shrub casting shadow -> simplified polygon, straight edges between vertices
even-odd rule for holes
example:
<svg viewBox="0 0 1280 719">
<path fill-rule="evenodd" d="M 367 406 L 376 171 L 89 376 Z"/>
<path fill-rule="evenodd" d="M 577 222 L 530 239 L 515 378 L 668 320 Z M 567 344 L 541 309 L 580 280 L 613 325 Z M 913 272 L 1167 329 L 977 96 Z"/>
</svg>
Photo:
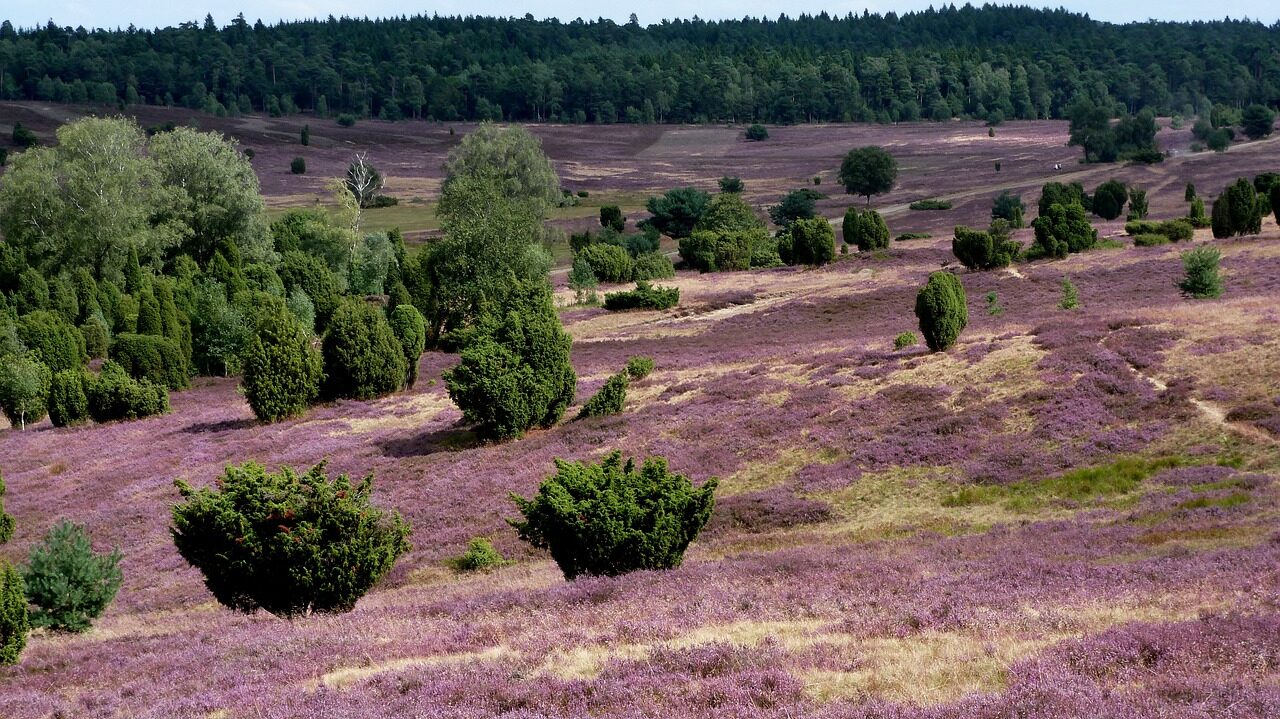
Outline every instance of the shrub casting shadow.
<svg viewBox="0 0 1280 719">
<path fill-rule="evenodd" d="M 423 433 L 414 436 L 389 439 L 378 443 L 385 456 L 400 458 L 423 456 L 440 452 L 454 452 L 477 447 L 482 443 L 472 430 L 464 427 L 453 427 Z"/>
<path fill-rule="evenodd" d="M 188 425 L 181 430 L 183 433 L 192 434 L 212 433 L 248 429 L 260 424 L 255 418 L 240 418 L 242 419 L 225 420 L 214 422 L 199 422 Z"/>
</svg>

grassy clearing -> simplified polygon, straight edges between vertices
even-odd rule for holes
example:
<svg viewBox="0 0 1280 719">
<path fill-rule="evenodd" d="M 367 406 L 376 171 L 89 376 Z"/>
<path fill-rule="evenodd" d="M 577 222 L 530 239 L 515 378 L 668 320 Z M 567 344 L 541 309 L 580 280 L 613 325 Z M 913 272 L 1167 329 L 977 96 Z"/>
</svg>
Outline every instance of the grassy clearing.
<svg viewBox="0 0 1280 719">
<path fill-rule="evenodd" d="M 1009 511 L 1020 512 L 1034 511 L 1053 503 L 1066 501 L 1080 503 L 1128 494 L 1136 490 L 1142 482 L 1159 471 L 1190 464 L 1188 460 L 1175 456 L 1154 459 L 1124 458 L 1106 465 L 1077 469 L 1049 479 L 1037 481 L 1026 480 L 1007 485 L 979 485 L 963 487 L 943 497 L 942 506 L 951 508 L 998 504 Z"/>
</svg>

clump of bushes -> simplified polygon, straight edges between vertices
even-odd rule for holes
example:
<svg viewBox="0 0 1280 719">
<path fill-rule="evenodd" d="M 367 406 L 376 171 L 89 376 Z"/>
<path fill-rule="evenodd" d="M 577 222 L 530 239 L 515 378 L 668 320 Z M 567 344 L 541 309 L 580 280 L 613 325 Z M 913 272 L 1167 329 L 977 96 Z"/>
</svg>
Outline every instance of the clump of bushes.
<svg viewBox="0 0 1280 719">
<path fill-rule="evenodd" d="M 1211 221 L 1206 212 L 1205 204 L 1203 199 L 1199 197 L 1194 197 L 1191 201 L 1191 205 L 1187 220 L 1194 228 L 1199 229 L 1207 228 L 1211 227 Z"/>
<path fill-rule="evenodd" d="M 668 287 L 654 286 L 646 281 L 638 281 L 634 290 L 605 293 L 604 304 L 605 309 L 611 311 L 622 311 L 636 309 L 644 309 L 665 310 L 678 304 L 680 292 L 678 287 Z"/>
<path fill-rule="evenodd" d="M 638 380 L 645 378 L 654 370 L 655 364 L 652 358 L 644 356 L 634 356 L 628 359 L 625 369 L 627 374 L 631 379 Z"/>
<path fill-rule="evenodd" d="M 312 346 L 310 335 L 293 314 L 283 307 L 274 307 L 259 318 L 255 334 L 249 339 L 242 358 L 244 395 L 258 420 L 271 422 L 301 413 L 318 397 L 323 374 L 321 354 Z"/>
<path fill-rule="evenodd" d="M 621 414 L 624 408 L 627 390 L 629 385 L 629 374 L 625 371 L 612 375 L 597 392 L 588 401 L 582 408 L 578 416 L 579 420 L 583 418 Z"/>
<path fill-rule="evenodd" d="M 625 282 L 631 279 L 634 267 L 634 262 L 630 254 L 622 247 L 616 245 L 601 243 L 594 243 L 588 245 L 578 252 L 576 257 L 582 259 L 591 269 L 596 278 L 601 282 L 610 283 L 616 283 Z"/>
<path fill-rule="evenodd" d="M 85 372 L 80 369 L 58 371 L 52 376 L 48 400 L 48 413 L 52 424 L 56 427 L 71 426 L 85 422 L 88 418 L 88 400 L 85 391 Z"/>
<path fill-rule="evenodd" d="M 1168 244 L 1171 240 L 1166 236 L 1161 234 L 1151 233 L 1141 233 L 1133 236 L 1134 245 L 1138 247 L 1147 247 Z"/>
<path fill-rule="evenodd" d="M 861 212 L 854 207 L 849 207 L 846 211 L 842 225 L 843 234 L 845 243 L 857 246 L 859 250 L 864 252 L 888 248 L 890 235 L 887 225 L 879 213 L 874 210 Z"/>
<path fill-rule="evenodd" d="M 689 544 L 695 539 L 710 516 L 714 506 L 715 478 L 696 488 L 686 476 L 669 472 L 665 458 L 649 457 L 638 470 L 630 458 L 623 464 L 621 452 L 613 451 L 598 464 L 556 460 L 557 473 L 544 480 L 533 500 L 511 495 L 523 517 L 521 521 L 509 520 L 523 541 L 548 550 L 568 580 L 584 575 L 616 576 L 635 570 L 668 569 L 678 567 Z"/>
<path fill-rule="evenodd" d="M 896 336 L 893 343 L 895 351 L 898 351 L 908 347 L 916 345 L 919 341 L 915 333 L 907 331 L 901 333 Z"/>
<path fill-rule="evenodd" d="M 631 279 L 638 281 L 646 280 L 667 279 L 675 276 L 675 267 L 669 258 L 659 252 L 647 252 L 636 256 L 633 265 Z"/>
<path fill-rule="evenodd" d="M 17 338 L 26 346 L 33 359 L 37 360 L 53 372 L 80 367 L 85 357 L 83 339 L 78 330 L 59 314 L 44 309 L 27 313 L 17 320 Z"/>
<path fill-rule="evenodd" d="M 1097 241 L 1097 232 L 1088 221 L 1083 206 L 1074 203 L 1065 205 L 1055 203 L 1049 207 L 1047 212 L 1033 221 L 1032 225 L 1035 231 L 1035 244 L 1038 255 L 1059 258 L 1065 257 L 1069 253 L 1079 252 L 1093 247 Z"/>
<path fill-rule="evenodd" d="M 1008 266 L 1021 250 L 1021 244 L 1009 238 L 1006 222 L 998 219 L 989 230 L 985 231 L 959 226 L 955 227 L 952 247 L 954 256 L 968 269 L 985 270 Z"/>
<path fill-rule="evenodd" d="M 918 293 L 915 308 L 921 332 L 929 349 L 935 352 L 944 351 L 952 346 L 967 323 L 968 316 L 965 292 L 959 279 L 945 270 L 931 273 L 926 284 Z"/>
<path fill-rule="evenodd" d="M 1246 178 L 1239 178 L 1236 182 L 1226 188 L 1213 204 L 1211 223 L 1214 237 L 1220 239 L 1235 236 L 1260 234 L 1263 208 L 1255 188 Z"/>
<path fill-rule="evenodd" d="M 23 578 L 27 599 L 37 610 L 30 615 L 33 626 L 65 631 L 82 632 L 90 628 L 92 621 L 100 615 L 115 597 L 122 583 L 122 574 L 118 565 L 122 556 L 118 549 L 104 554 L 95 553 L 84 527 L 64 520 L 51 528 L 42 543 L 32 548 Z"/>
<path fill-rule="evenodd" d="M 109 359 L 104 364 L 98 376 L 89 378 L 85 386 L 89 415 L 95 422 L 102 423 L 115 420 L 136 419 L 169 412 L 168 394 L 165 386 L 146 380 L 135 380 L 117 363 Z"/>
<path fill-rule="evenodd" d="M 950 210 L 953 206 L 952 202 L 946 200 L 934 199 L 925 199 L 912 202 L 909 205 L 909 209 L 917 211 L 929 211 Z"/>
<path fill-rule="evenodd" d="M 625 218 L 619 206 L 613 205 L 602 206 L 599 210 L 599 222 L 602 227 L 611 229 L 617 233 L 623 232 L 625 228 Z"/>
<path fill-rule="evenodd" d="M 459 572 L 470 572 L 483 571 L 501 566 L 508 563 L 502 555 L 492 544 L 489 539 L 482 537 L 477 537 L 470 540 L 467 551 L 461 555 L 451 559 L 447 562 L 450 567 Z"/>
<path fill-rule="evenodd" d="M 337 398 L 370 399 L 394 392 L 402 386 L 407 372 L 404 352 L 387 322 L 385 315 L 380 309 L 358 299 L 347 299 L 340 304 L 330 320 L 322 345 L 324 376 L 323 392 L 325 396 Z"/>
<path fill-rule="evenodd" d="M 745 136 L 748 141 L 762 141 L 768 138 L 769 134 L 767 129 L 763 124 L 756 123 L 749 126 L 745 132 Z"/>
<path fill-rule="evenodd" d="M 1144 220 L 1134 220 L 1126 223 L 1125 230 L 1128 235 L 1135 236 L 1135 244 L 1138 244 L 1136 237 L 1140 235 L 1148 235 L 1155 234 L 1163 236 L 1166 241 L 1176 242 L 1193 239 L 1194 229 L 1191 223 L 1183 219 L 1175 219 L 1161 222 L 1156 222 Z"/>
<path fill-rule="evenodd" d="M 1002 219 L 1006 221 L 1011 228 L 1023 228 L 1024 221 L 1025 206 L 1020 197 L 1006 190 L 994 199 L 991 214 L 992 220 Z"/>
<path fill-rule="evenodd" d="M 574 396 L 576 377 L 569 357 L 572 340 L 562 327 L 553 305 L 549 289 L 538 284 L 514 288 L 506 312 L 500 315 L 486 315 L 479 320 L 471 339 L 462 351 L 459 364 L 443 375 L 450 396 L 462 411 L 465 420 L 474 424 L 480 438 L 500 440 L 518 437 L 530 428 L 552 426 L 561 418 Z"/>
<path fill-rule="evenodd" d="M 1222 295 L 1224 288 L 1219 268 L 1221 254 L 1217 247 L 1205 245 L 1183 253 L 1182 259 L 1186 276 L 1179 282 L 1179 287 L 1185 295 L 1198 299 L 1216 298 Z"/>
<path fill-rule="evenodd" d="M 819 217 L 795 220 L 784 234 L 779 238 L 778 249 L 781 260 L 788 265 L 805 265 L 817 267 L 827 264 L 835 259 L 835 247 L 834 232 L 826 219 Z"/>
<path fill-rule="evenodd" d="M 909 232 L 907 233 L 903 233 L 893 238 L 896 241 L 905 241 L 921 239 L 927 239 L 931 238 L 931 233 Z"/>
<path fill-rule="evenodd" d="M 186 361 L 177 343 L 163 336 L 127 333 L 116 335 L 110 346 L 109 357 L 135 379 L 146 380 L 163 385 L 172 390 L 184 389 L 189 381 Z"/>
<path fill-rule="evenodd" d="M 171 535 L 181 556 L 204 574 L 206 586 L 221 604 L 245 613 L 261 609 L 275 615 L 288 617 L 316 612 L 346 612 L 391 569 L 397 558 L 409 549 L 409 527 L 397 513 L 380 510 L 369 503 L 373 475 L 353 484 L 345 474 L 330 481 L 323 462 L 301 475 L 286 467 L 273 474 L 257 463 L 228 467 L 215 487 L 196 490 L 181 480 L 174 482 L 185 502 L 173 507 Z"/>
</svg>

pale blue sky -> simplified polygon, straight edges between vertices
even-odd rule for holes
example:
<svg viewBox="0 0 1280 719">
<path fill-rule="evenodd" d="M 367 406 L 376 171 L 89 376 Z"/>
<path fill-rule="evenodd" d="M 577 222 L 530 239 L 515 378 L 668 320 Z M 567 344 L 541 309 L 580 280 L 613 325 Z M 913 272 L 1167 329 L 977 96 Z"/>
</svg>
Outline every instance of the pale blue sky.
<svg viewBox="0 0 1280 719">
<path fill-rule="evenodd" d="M 585 3 L 578 0 L 372 0 L 356 5 L 347 0 L 201 0 L 169 0 L 162 2 L 138 2 L 134 0 L 6 0 L 0 4 L 0 19 L 8 19 L 20 28 L 41 25 L 52 18 L 59 26 L 125 27 L 131 24 L 140 27 L 170 26 L 185 21 L 201 21 L 209 11 L 221 27 L 242 10 L 250 22 L 259 19 L 269 23 L 282 19 L 304 19 L 346 14 L 373 17 L 438 13 L 444 15 L 472 14 L 510 16 L 558 17 L 564 20 L 605 16 L 622 23 L 634 11 L 643 25 L 658 22 L 664 18 L 689 17 L 696 13 L 704 19 L 739 18 L 745 15 L 776 17 L 782 12 L 792 16 L 825 10 L 833 14 L 894 11 L 903 12 L 946 3 L 927 0 L 841 2 L 837 0 L 647 0 L 640 2 Z M 1153 18 L 1164 20 L 1220 19 L 1224 17 L 1258 19 L 1271 25 L 1280 17 L 1280 4 L 1241 0 L 1223 0 L 1209 4 L 1187 0 L 1059 0 L 1050 4 L 1088 13 L 1095 19 L 1123 22 Z"/>
</svg>

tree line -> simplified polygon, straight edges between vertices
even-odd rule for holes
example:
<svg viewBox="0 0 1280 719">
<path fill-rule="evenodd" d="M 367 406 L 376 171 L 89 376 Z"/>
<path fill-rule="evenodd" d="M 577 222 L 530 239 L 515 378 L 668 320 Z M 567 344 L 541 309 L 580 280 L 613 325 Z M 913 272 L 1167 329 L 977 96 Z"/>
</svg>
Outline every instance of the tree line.
<svg viewBox="0 0 1280 719">
<path fill-rule="evenodd" d="M 1280 37 L 1272 27 L 1253 21 L 1103 23 L 1065 10 L 953 5 L 921 12 L 716 21 L 680 20 L 645 26 L 632 22 L 424 16 L 250 24 L 242 15 L 220 28 L 212 17 L 163 29 L 86 30 L 53 24 L 27 30 L 0 23 L 0 99 L 117 105 L 178 105 L 218 114 L 310 112 L 321 116 L 582 122 L 770 122 L 944 120 L 959 116 L 989 120 L 1069 117 L 1072 104 L 1082 98 L 1112 114 L 1155 113 L 1205 114 L 1212 106 L 1280 105 Z"/>
</svg>

